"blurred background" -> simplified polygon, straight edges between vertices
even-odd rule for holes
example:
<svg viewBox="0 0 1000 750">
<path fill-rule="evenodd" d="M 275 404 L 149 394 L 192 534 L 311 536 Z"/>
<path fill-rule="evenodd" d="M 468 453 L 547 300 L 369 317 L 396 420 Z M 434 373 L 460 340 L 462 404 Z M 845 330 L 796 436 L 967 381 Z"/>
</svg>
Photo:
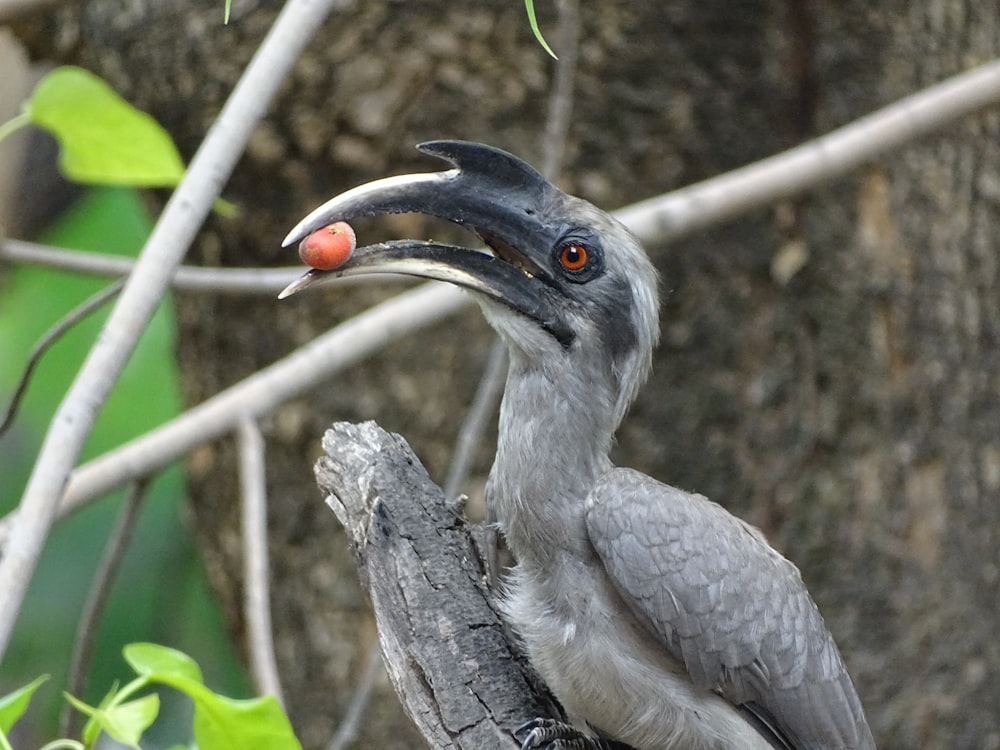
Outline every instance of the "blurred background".
<svg viewBox="0 0 1000 750">
<path fill-rule="evenodd" d="M 168 643 L 192 655 L 202 666 L 210 685 L 227 695 L 250 696 L 250 690 L 224 630 L 191 535 L 183 520 L 186 498 L 181 466 L 163 472 L 150 486 L 118 578 L 114 583 L 96 637 L 84 700 L 96 706 L 115 680 L 124 682 L 134 676 L 120 655 L 124 644 L 139 641 Z M 19 686 L 44 673 L 52 676 L 33 701 L 32 721 L 18 724 L 18 746 L 39 746 L 56 735 L 56 720 L 62 709 L 74 633 L 99 559 L 124 498 L 124 490 L 95 503 L 57 524 L 46 546 L 0 675 L 0 694 Z M 171 303 L 162 304 L 100 416 L 80 460 L 88 460 L 170 419 L 181 410 L 174 345 L 177 332 Z M 106 307 L 80 322 L 45 354 L 36 369 L 16 422 L 0 439 L 0 513 L 15 508 L 49 422 L 106 317 Z M 0 397 L 6 406 L 32 347 L 46 330 L 80 302 L 107 285 L 108 281 L 47 269 L 23 267 L 6 270 L 0 302 Z M 134 256 L 140 250 L 151 225 L 150 214 L 135 190 L 124 188 L 92 188 L 66 191 L 71 201 L 35 239 L 59 247 Z M 183 717 L 183 700 L 169 704 Z"/>
<path fill-rule="evenodd" d="M 1000 748 L 1000 651 L 996 602 L 1000 578 L 1000 313 L 997 237 L 1000 233 L 1000 114 L 995 109 L 960 122 L 830 184 L 678 242 L 648 248 L 662 276 L 662 341 L 651 378 L 619 434 L 615 460 L 710 497 L 757 525 L 800 569 L 846 657 L 881 748 Z M 716 175 L 803 142 L 1000 54 L 1000 11 L 993 4 L 958 0 L 823 3 L 812 0 L 673 0 L 581 4 L 573 113 L 559 185 L 609 210 Z M 223 194 L 243 209 L 237 220 L 211 216 L 187 261 L 208 266 L 287 265 L 295 261 L 279 244 L 287 229 L 316 204 L 355 184 L 390 174 L 441 168 L 412 149 L 431 137 L 491 142 L 538 164 L 554 65 L 532 36 L 521 1 L 342 3 L 299 62 Z M 306 748 L 325 747 L 350 702 L 376 636 L 341 533 L 313 484 L 311 469 L 323 429 L 334 420 L 372 419 L 405 436 L 439 482 L 447 472 L 457 432 L 487 359 L 493 336 L 475 313 L 413 335 L 276 412 L 262 424 L 268 447 L 274 622 L 279 665 L 292 720 Z M 157 477 L 104 622 L 88 696 L 95 701 L 121 667 L 120 645 L 141 638 L 188 650 L 233 695 L 245 689 L 238 666 L 245 653 L 237 485 L 232 440 L 218 440 L 197 450 L 183 466 Z M 126 99 L 156 116 L 189 160 L 281 4 L 272 0 L 234 2 L 232 22 L 223 27 L 221 4 L 190 0 L 89 0 L 36 7 L 4 20 L 32 64 L 77 63 L 101 75 Z M 279 304 L 274 298 L 174 293 L 143 341 L 86 449 L 90 457 L 211 396 L 392 292 L 366 287 L 300 295 Z M 118 500 L 110 497 L 62 524 L 51 539 L 13 648 L 0 668 L 0 690 L 64 668 L 79 605 Z M 78 193 L 52 221 L 7 225 L 10 235 L 108 252 L 134 253 L 165 196 L 108 189 Z M 37 334 L 100 284 L 34 268 L 0 268 L 0 388 L 9 388 Z M 15 504 L 48 419 L 98 327 L 97 314 L 45 358 L 16 429 L 0 443 L 3 508 Z M 383 678 L 357 746 L 395 750 L 419 745 Z M 365 227 L 363 238 L 430 235 L 419 216 Z M 543 30 L 560 53 L 560 23 L 572 2 L 536 3 Z M 22 182 L 14 191 L 14 219 L 49 202 L 48 193 Z M 479 494 L 493 454 L 488 436 L 464 491 Z M 32 714 L 44 737 L 57 691 Z"/>
</svg>

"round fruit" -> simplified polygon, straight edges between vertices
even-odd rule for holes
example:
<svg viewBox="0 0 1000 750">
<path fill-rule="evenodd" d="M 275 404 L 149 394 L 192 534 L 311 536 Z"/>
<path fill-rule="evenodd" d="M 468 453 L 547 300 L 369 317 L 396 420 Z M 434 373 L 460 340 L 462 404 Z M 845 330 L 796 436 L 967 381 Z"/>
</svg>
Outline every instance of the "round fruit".
<svg viewBox="0 0 1000 750">
<path fill-rule="evenodd" d="M 312 233 L 302 240 L 299 246 L 299 256 L 303 262 L 313 268 L 321 270 L 331 270 L 337 268 L 348 260 L 356 246 L 356 236 L 354 230 L 348 223 L 341 221 L 326 226 Z"/>
</svg>

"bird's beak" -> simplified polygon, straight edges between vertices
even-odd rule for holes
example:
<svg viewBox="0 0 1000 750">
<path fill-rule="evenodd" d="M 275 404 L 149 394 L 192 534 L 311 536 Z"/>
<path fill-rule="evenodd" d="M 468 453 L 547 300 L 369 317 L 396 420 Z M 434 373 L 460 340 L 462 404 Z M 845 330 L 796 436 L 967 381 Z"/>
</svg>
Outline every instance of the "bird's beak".
<svg viewBox="0 0 1000 750">
<path fill-rule="evenodd" d="M 535 170 L 512 154 L 480 144 L 454 141 L 436 141 L 419 145 L 420 150 L 449 160 L 456 168 L 443 172 L 390 177 L 362 185 L 337 196 L 312 212 L 290 231 L 282 244 L 291 245 L 333 222 L 386 213 L 418 212 L 443 218 L 473 230 L 485 241 L 491 252 L 416 240 L 386 242 L 356 248 L 345 262 L 329 272 L 313 269 L 281 291 L 281 299 L 327 279 L 374 273 L 398 273 L 454 283 L 496 300 L 532 319 L 566 345 L 573 336 L 559 314 L 565 300 L 552 276 L 546 271 L 551 251 L 564 228 L 541 220 L 545 203 L 558 191 Z"/>
</svg>

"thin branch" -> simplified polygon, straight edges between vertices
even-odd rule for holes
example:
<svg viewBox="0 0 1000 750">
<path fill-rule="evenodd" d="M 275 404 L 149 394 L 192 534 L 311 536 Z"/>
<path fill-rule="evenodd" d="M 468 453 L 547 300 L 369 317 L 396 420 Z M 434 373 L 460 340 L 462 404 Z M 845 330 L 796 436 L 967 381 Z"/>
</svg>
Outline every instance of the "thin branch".
<svg viewBox="0 0 1000 750">
<path fill-rule="evenodd" d="M 954 121 L 1000 103 L 1000 60 L 995 60 L 934 85 L 818 138 L 776 155 L 727 173 L 670 193 L 635 204 L 616 212 L 616 216 L 642 240 L 651 243 L 664 243 L 789 197 L 846 174 L 863 164 L 914 141 Z"/>
<path fill-rule="evenodd" d="M 288 0 L 199 149 L 180 184 L 170 198 L 108 320 L 57 411 L 43 444 L 14 519 L 14 525 L 0 567 L 0 657 L 5 652 L 21 603 L 72 468 L 96 416 L 155 309 L 175 269 L 243 151 L 249 137 L 304 44 L 319 27 L 334 0 Z"/>
<path fill-rule="evenodd" d="M 565 154 L 567 137 L 572 117 L 581 25 L 578 0 L 558 0 L 558 13 L 557 43 L 563 55 L 555 65 L 555 74 L 552 89 L 550 93 L 543 141 L 542 172 L 548 179 L 553 180 L 561 173 Z"/>
<path fill-rule="evenodd" d="M 450 285 L 432 282 L 420 286 L 369 309 L 322 335 L 275 363 L 259 371 L 161 426 L 79 467 L 72 473 L 58 510 L 60 517 L 122 484 L 163 468 L 199 445 L 233 432 L 242 417 L 267 415 L 282 404 L 327 381 L 334 374 L 365 359 L 394 341 L 472 305 L 472 298 Z M 10 543 L 15 512 L 0 520 L 0 547 Z"/>
<path fill-rule="evenodd" d="M 234 294 L 275 294 L 304 272 L 302 266 L 275 268 L 213 268 L 182 265 L 178 267 L 170 282 L 172 288 L 183 291 Z M 130 274 L 137 260 L 116 255 L 63 249 L 14 239 L 0 240 L 0 259 L 92 275 L 115 277 Z M 411 280 L 401 276 L 384 275 L 379 279 L 368 277 L 353 277 L 337 281 L 344 284 L 361 282 L 380 283 L 392 278 Z"/>
<path fill-rule="evenodd" d="M 267 537 L 267 500 L 265 466 L 266 458 L 264 441 L 257 424 L 248 416 L 240 421 L 237 433 L 242 504 L 241 508 L 244 561 L 244 613 L 247 624 L 250 667 L 256 689 L 261 694 L 270 694 L 284 705 L 274 648 L 271 620 L 269 585 L 269 561 Z"/>
<path fill-rule="evenodd" d="M 376 640 L 369 649 L 364 672 L 341 723 L 337 731 L 328 746 L 327 750 L 344 750 L 357 737 L 360 725 L 371 696 L 375 681 L 383 670 L 383 666 L 380 646 Z"/>
<path fill-rule="evenodd" d="M 578 0 L 559 0 L 558 7 L 557 45 L 562 55 L 555 64 L 555 74 L 550 96 L 542 148 L 542 172 L 549 180 L 554 180 L 562 170 L 573 106 L 579 43 L 580 20 Z M 475 453 L 482 441 L 489 418 L 495 411 L 503 390 L 507 363 L 507 347 L 495 337 L 484 373 L 477 388 L 473 403 L 462 424 L 444 488 L 445 496 L 450 501 L 454 501 L 466 479 Z"/>
<path fill-rule="evenodd" d="M 288 357 L 215 396 L 164 425 L 74 470 L 58 509 L 61 516 L 124 483 L 162 468 L 201 444 L 231 432 L 242 414 L 262 415 L 324 381 L 337 372 L 360 361 L 400 337 L 436 322 L 469 306 L 470 299 L 447 285 L 423 285 L 376 306 L 325 334 Z M 684 189 L 618 210 L 615 214 L 646 242 L 663 242 L 731 217 L 739 211 L 723 202 L 697 199 L 698 193 L 715 194 L 714 186 L 722 184 L 741 210 L 748 211 L 775 199 L 748 202 L 759 179 L 757 169 L 773 175 L 776 163 L 786 158 L 784 153 L 737 171 L 741 178 L 735 181 L 727 174 Z M 939 127 L 955 119 L 1000 102 L 1000 60 L 960 75 L 904 101 L 922 126 L 905 128 L 912 140 L 931 131 L 930 121 Z M 886 150 L 904 145 L 897 122 L 899 103 L 865 118 L 868 136 Z M 792 150 L 786 169 L 812 165 L 811 172 L 816 182 L 841 175 L 842 171 L 815 169 L 816 165 L 829 165 L 824 148 L 813 143 Z M 14 512 L 0 521 L 0 547 L 6 547 L 11 534 Z M 854 127 L 850 125 L 825 137 L 830 140 Z M 883 152 L 866 151 L 868 160 Z M 713 213 L 710 221 L 700 214 L 702 210 Z M 810 162 L 801 153 L 813 153 Z M 799 173 L 785 177 L 797 181 Z M 854 159 L 855 165 L 867 159 Z"/>
<path fill-rule="evenodd" d="M 78 697 L 82 696 L 86 687 L 86 680 L 89 669 L 91 651 L 101 615 L 133 532 L 137 518 L 148 488 L 148 478 L 142 478 L 134 483 L 120 511 L 115 526 L 108 539 L 102 558 L 96 571 L 77 627 L 67 682 L 67 692 Z M 60 734 L 66 738 L 75 734 L 73 717 L 79 715 L 68 702 L 60 715 Z"/>
<path fill-rule="evenodd" d="M 45 333 L 33 347 L 29 354 L 24 368 L 18 381 L 8 406 L 0 422 L 0 437 L 4 434 L 13 422 L 19 409 L 23 397 L 26 391 L 33 372 L 41 357 L 56 340 L 78 322 L 120 292 L 125 283 L 123 279 L 115 282 L 86 300 L 68 313 Z"/>
<path fill-rule="evenodd" d="M 488 361 L 471 406 L 461 426 L 444 487 L 444 493 L 449 502 L 455 501 L 468 474 L 472 459 L 480 443 L 488 422 L 494 412 L 505 384 L 507 367 L 507 347 L 497 339 L 491 348 Z"/>
</svg>

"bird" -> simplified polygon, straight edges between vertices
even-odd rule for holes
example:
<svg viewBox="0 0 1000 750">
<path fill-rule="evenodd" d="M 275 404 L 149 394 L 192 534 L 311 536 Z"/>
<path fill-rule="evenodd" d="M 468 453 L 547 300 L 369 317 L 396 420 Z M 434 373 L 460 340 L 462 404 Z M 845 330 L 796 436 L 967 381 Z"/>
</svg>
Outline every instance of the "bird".
<svg viewBox="0 0 1000 750">
<path fill-rule="evenodd" d="M 439 140 L 419 144 L 419 150 L 449 162 L 450 170 L 381 178 L 346 191 L 312 211 L 289 232 L 283 244 L 291 246 L 332 223 L 381 214 L 415 212 L 449 220 L 480 236 L 484 249 L 404 238 L 356 248 L 333 269 L 312 269 L 281 292 L 284 297 L 332 278 L 379 273 L 399 273 L 449 282 L 469 290 L 509 350 L 509 368 L 500 410 L 496 457 L 487 481 L 486 499 L 515 563 L 502 587 L 500 606 L 532 664 L 564 707 L 568 720 L 532 716 L 512 732 L 524 750 L 868 750 L 876 747 L 861 701 L 839 651 L 796 566 L 771 547 L 759 530 L 702 496 L 669 486 L 633 469 L 616 467 L 608 456 L 614 435 L 650 370 L 659 330 L 658 274 L 638 240 L 615 218 L 588 202 L 561 191 L 521 158 L 495 147 L 467 141 Z"/>
</svg>

